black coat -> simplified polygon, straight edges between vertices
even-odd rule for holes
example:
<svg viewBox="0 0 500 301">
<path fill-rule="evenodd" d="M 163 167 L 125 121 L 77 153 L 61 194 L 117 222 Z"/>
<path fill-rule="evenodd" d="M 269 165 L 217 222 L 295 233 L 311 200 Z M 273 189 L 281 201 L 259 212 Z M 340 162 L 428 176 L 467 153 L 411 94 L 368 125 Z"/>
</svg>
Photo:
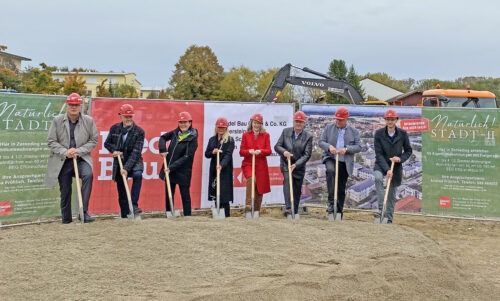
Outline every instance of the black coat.
<svg viewBox="0 0 500 301">
<path fill-rule="evenodd" d="M 214 136 L 209 139 L 207 147 L 205 151 L 205 157 L 211 159 L 210 163 L 208 193 L 208 201 L 216 201 L 216 175 L 217 155 L 211 152 L 216 148 L 222 151 L 219 155 L 221 168 L 220 177 L 220 200 L 221 204 L 233 202 L 233 153 L 235 146 L 234 138 L 230 137 L 226 143 L 220 145 L 217 136 Z"/>
<path fill-rule="evenodd" d="M 283 155 L 286 150 L 294 155 L 290 158 L 291 164 L 296 164 L 295 172 L 305 173 L 306 163 L 310 159 L 312 152 L 312 135 L 304 130 L 302 132 L 298 139 L 294 139 L 294 131 L 293 127 L 284 129 L 278 141 L 274 147 L 274 149 L 280 156 L 280 168 L 283 173 L 288 171 L 288 162 L 287 158 Z"/>
<path fill-rule="evenodd" d="M 393 177 L 391 181 L 391 185 L 397 186 L 401 185 L 403 172 L 402 167 L 402 163 L 409 159 L 412 153 L 412 149 L 410 144 L 408 135 L 406 131 L 399 128 L 396 128 L 395 138 L 392 142 L 387 131 L 387 127 L 385 127 L 376 131 L 374 137 L 374 143 L 376 160 L 374 169 L 381 171 L 385 176 L 391 165 L 390 158 L 397 156 L 401 159 L 401 163 L 395 163 L 393 173 Z"/>
<path fill-rule="evenodd" d="M 198 146 L 197 140 L 198 136 L 196 129 L 191 128 L 191 134 L 186 138 L 181 141 L 178 141 L 178 137 L 180 133 L 179 127 L 160 136 L 159 143 L 159 152 L 161 153 L 168 152 L 166 159 L 170 172 L 169 176 L 172 183 L 183 185 L 190 185 L 192 173 L 192 167 L 194 159 L 194 155 Z M 164 167 L 162 166 L 159 177 L 164 180 L 165 178 Z M 167 151 L 166 144 L 168 140 L 170 143 Z"/>
<path fill-rule="evenodd" d="M 122 163 L 124 168 L 129 174 L 133 171 L 144 171 L 142 152 L 144 143 L 145 131 L 134 123 L 128 133 L 125 141 L 120 146 L 119 142 L 122 136 L 122 130 L 123 128 L 122 123 L 117 123 L 112 126 L 104 143 L 104 147 L 110 152 L 119 151 L 123 152 L 122 159 Z M 120 178 L 118 158 L 114 158 L 113 167 L 113 178 L 116 182 Z"/>
</svg>

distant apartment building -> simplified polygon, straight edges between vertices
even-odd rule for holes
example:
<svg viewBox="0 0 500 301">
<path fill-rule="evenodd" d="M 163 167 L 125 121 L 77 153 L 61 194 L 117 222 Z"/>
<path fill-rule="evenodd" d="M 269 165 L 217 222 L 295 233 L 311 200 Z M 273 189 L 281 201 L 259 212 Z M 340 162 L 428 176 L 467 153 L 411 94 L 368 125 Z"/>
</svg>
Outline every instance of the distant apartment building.
<svg viewBox="0 0 500 301">
<path fill-rule="evenodd" d="M 93 97 L 97 97 L 97 87 L 104 82 L 104 86 L 109 88 L 110 87 L 121 85 L 129 85 L 134 87 L 137 92 L 137 95 L 141 95 L 141 89 L 142 85 L 136 78 L 136 73 L 106 72 L 78 72 L 78 76 L 84 79 L 86 84 L 86 96 Z M 69 74 L 73 74 L 76 72 L 64 71 L 57 71 L 52 73 L 53 79 L 58 80 L 62 82 Z"/>
<path fill-rule="evenodd" d="M 358 203 L 367 198 L 370 196 L 371 192 L 375 190 L 375 184 L 374 180 L 370 178 L 362 181 L 353 185 L 348 188 L 347 193 L 347 198 L 351 199 L 352 200 L 356 203 Z"/>
</svg>

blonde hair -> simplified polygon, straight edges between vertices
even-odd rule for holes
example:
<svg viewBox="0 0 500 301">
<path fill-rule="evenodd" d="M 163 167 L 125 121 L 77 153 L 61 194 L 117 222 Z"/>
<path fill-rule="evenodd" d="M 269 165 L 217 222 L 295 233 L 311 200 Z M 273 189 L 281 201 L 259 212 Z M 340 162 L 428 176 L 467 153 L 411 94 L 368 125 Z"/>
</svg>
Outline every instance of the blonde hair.
<svg viewBox="0 0 500 301">
<path fill-rule="evenodd" d="M 247 127 L 247 132 L 251 132 L 253 131 L 252 124 L 254 121 L 255 120 L 250 119 L 250 121 Z M 267 132 L 266 131 L 266 130 L 263 125 L 263 123 L 261 123 L 261 127 L 259 133 Z"/>
<path fill-rule="evenodd" d="M 221 144 L 227 143 L 230 137 L 230 134 L 228 128 L 226 126 L 225 130 L 225 133 L 222 135 Z M 214 130 L 214 135 L 218 137 L 217 127 L 218 129 L 217 125 Z"/>
</svg>

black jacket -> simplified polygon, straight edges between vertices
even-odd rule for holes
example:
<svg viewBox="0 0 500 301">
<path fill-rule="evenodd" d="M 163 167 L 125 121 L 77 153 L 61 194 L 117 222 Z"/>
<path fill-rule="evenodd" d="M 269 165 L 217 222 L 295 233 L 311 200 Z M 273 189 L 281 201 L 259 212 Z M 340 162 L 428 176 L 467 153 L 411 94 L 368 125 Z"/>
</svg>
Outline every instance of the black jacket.
<svg viewBox="0 0 500 301">
<path fill-rule="evenodd" d="M 290 152 L 294 155 L 290 158 L 291 164 L 296 164 L 295 172 L 305 172 L 306 164 L 310 158 L 312 153 L 312 135 L 304 130 L 303 130 L 298 139 L 294 139 L 294 131 L 292 127 L 284 129 L 278 141 L 274 147 L 274 149 L 280 156 L 280 168 L 282 172 L 288 172 L 288 163 L 286 157 L 282 154 L 286 151 Z"/>
<path fill-rule="evenodd" d="M 217 148 L 222 151 L 219 155 L 221 168 L 220 177 L 220 200 L 221 204 L 233 202 L 233 153 L 235 146 L 234 138 L 229 137 L 228 141 L 221 146 L 216 135 L 209 139 L 207 147 L 205 151 L 205 157 L 211 159 L 210 164 L 208 194 L 208 201 L 216 201 L 216 167 L 217 155 L 212 153 L 213 149 Z"/>
<path fill-rule="evenodd" d="M 193 128 L 190 129 L 191 133 L 188 137 L 181 141 L 178 141 L 178 137 L 181 131 L 177 128 L 160 136 L 159 145 L 159 152 L 162 153 L 169 151 L 166 158 L 167 164 L 170 170 L 170 182 L 183 185 L 190 185 L 192 173 L 192 167 L 194 159 L 194 155 L 198 146 L 197 140 L 198 136 L 197 130 Z M 162 167 L 159 176 L 163 181 L 165 178 L 164 167 Z M 170 143 L 167 151 L 166 144 L 168 140 Z"/>
<path fill-rule="evenodd" d="M 142 152 L 144 143 L 145 131 L 134 123 L 127 135 L 126 140 L 120 145 L 120 140 L 122 136 L 122 132 L 123 128 L 122 123 L 117 123 L 112 126 L 104 143 L 104 147 L 110 152 L 119 151 L 123 152 L 122 159 L 123 167 L 129 174 L 133 171 L 144 171 Z M 113 180 L 121 179 L 119 171 L 119 164 L 117 158 L 114 158 L 113 167 Z"/>
<path fill-rule="evenodd" d="M 410 144 L 408 135 L 406 131 L 399 128 L 396 128 L 395 136 L 392 142 L 387 131 L 387 127 L 385 127 L 376 131 L 374 137 L 374 143 L 376 159 L 374 169 L 381 171 L 385 176 L 391 165 L 390 158 L 397 156 L 401 159 L 401 163 L 395 163 L 393 173 L 392 184 L 396 186 L 401 185 L 402 179 L 402 163 L 409 159 L 412 153 L 412 149 Z"/>
</svg>

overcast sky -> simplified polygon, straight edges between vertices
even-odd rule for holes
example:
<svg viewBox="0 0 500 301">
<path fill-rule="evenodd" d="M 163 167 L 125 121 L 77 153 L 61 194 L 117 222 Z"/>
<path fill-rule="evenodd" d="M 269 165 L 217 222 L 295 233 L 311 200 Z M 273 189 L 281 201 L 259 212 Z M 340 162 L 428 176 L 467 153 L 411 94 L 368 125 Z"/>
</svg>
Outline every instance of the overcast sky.
<svg viewBox="0 0 500 301">
<path fill-rule="evenodd" d="M 434 78 L 450 80 L 466 76 L 500 77 L 500 2 L 492 0 L 446 0 L 395 0 L 357 1 L 319 0 L 315 1 L 299 0 L 276 1 L 272 0 L 163 0 L 121 0 L 117 1 L 103 0 L 0 0 L 0 45 L 8 46 L 7 52 L 31 58 L 32 62 L 24 62 L 23 66 L 37 66 L 42 62 L 60 67 L 80 67 L 96 69 L 102 72 L 134 72 L 144 87 L 166 87 L 178 60 L 190 45 L 209 46 L 215 53 L 225 70 L 235 66 L 243 65 L 255 71 L 275 67 L 280 67 L 287 63 L 326 72 L 332 59 L 343 59 L 349 65 L 353 64 L 359 74 L 370 72 L 384 72 L 398 79 L 411 78 L 417 79 Z"/>
</svg>

